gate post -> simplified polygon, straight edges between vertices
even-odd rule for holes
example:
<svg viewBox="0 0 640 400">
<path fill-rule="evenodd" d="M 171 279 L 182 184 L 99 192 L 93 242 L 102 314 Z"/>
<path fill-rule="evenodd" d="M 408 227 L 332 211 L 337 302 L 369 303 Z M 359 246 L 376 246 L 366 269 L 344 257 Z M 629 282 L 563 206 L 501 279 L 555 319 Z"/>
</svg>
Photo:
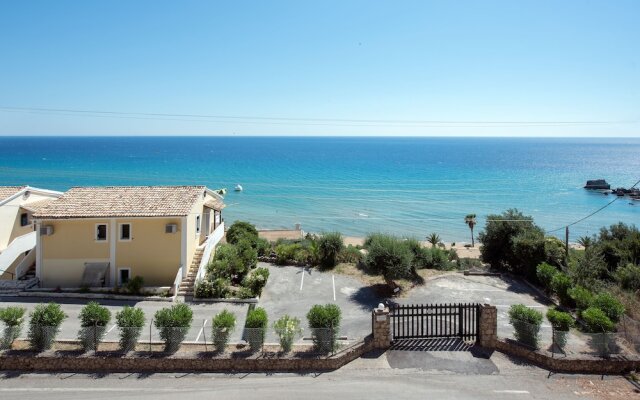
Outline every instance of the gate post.
<svg viewBox="0 0 640 400">
<path fill-rule="evenodd" d="M 372 324 L 374 348 L 379 349 L 386 349 L 391 346 L 390 317 L 390 311 L 388 307 L 380 306 L 372 311 Z"/>
<path fill-rule="evenodd" d="M 479 306 L 480 315 L 478 325 L 478 344 L 482 347 L 489 349 L 494 349 L 497 338 L 497 307 L 486 304 Z"/>
</svg>

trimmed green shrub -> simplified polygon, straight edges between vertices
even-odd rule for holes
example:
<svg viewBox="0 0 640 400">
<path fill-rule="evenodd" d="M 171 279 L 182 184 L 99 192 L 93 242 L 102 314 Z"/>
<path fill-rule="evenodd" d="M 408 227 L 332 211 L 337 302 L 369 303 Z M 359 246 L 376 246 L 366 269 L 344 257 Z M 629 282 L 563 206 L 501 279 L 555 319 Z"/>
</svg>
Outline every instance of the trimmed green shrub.
<svg viewBox="0 0 640 400">
<path fill-rule="evenodd" d="M 581 286 L 575 286 L 568 291 L 569 295 L 574 302 L 578 311 L 580 312 L 590 307 L 594 297 L 593 293 L 589 290 Z"/>
<path fill-rule="evenodd" d="M 38 304 L 30 314 L 28 339 L 33 350 L 42 351 L 50 349 L 58 333 L 61 323 L 68 317 L 62 310 L 59 304 L 55 303 L 50 303 L 46 304 Z"/>
<path fill-rule="evenodd" d="M 16 338 L 18 338 L 21 333 L 26 309 L 22 307 L 8 307 L 0 309 L 0 319 L 5 325 L 2 338 L 0 341 L 0 349 L 11 349 L 13 343 Z"/>
<path fill-rule="evenodd" d="M 626 266 L 618 268 L 614 275 L 616 279 L 619 283 L 622 288 L 635 291 L 640 290 L 640 266 L 629 263 Z"/>
<path fill-rule="evenodd" d="M 84 306 L 79 313 L 80 321 L 80 328 L 78 336 L 82 346 L 85 351 L 93 350 L 97 350 L 97 345 L 102 339 L 106 331 L 106 328 L 111 318 L 111 312 L 105 307 L 94 301 L 91 301 Z"/>
<path fill-rule="evenodd" d="M 142 289 L 144 286 L 144 280 L 142 277 L 138 276 L 134 276 L 134 277 L 130 279 L 125 283 L 124 287 L 126 291 L 132 294 L 140 294 Z"/>
<path fill-rule="evenodd" d="M 124 306 L 121 310 L 116 313 L 115 319 L 120 332 L 119 346 L 122 351 L 126 352 L 134 350 L 141 334 L 146 320 L 143 309 L 128 306 Z"/>
<path fill-rule="evenodd" d="M 246 287 L 241 287 L 236 293 L 237 298 L 242 299 L 246 299 L 253 298 L 257 297 L 253 294 L 252 290 Z"/>
<path fill-rule="evenodd" d="M 237 254 L 241 262 L 244 267 L 244 271 L 248 271 L 256 267 L 258 254 L 257 250 L 254 248 L 252 243 L 246 238 L 241 238 L 235 245 Z"/>
<path fill-rule="evenodd" d="M 236 244 L 242 239 L 247 239 L 251 243 L 257 245 L 253 247 L 257 247 L 258 238 L 258 234 L 257 230 L 254 225 L 248 222 L 244 221 L 236 221 L 231 225 L 227 231 L 226 235 L 226 239 L 229 244 Z"/>
<path fill-rule="evenodd" d="M 242 276 L 248 271 L 247 267 L 238 253 L 238 249 L 236 246 L 229 244 L 224 244 L 217 247 L 213 261 L 207 266 L 207 279 L 212 280 L 218 278 L 224 278 L 231 279 L 235 277 Z"/>
<path fill-rule="evenodd" d="M 307 318 L 309 326 L 313 331 L 313 339 L 316 350 L 323 352 L 333 352 L 337 347 L 337 340 L 341 319 L 341 310 L 336 304 L 327 304 L 325 305 L 314 305 L 307 314 Z"/>
<path fill-rule="evenodd" d="M 558 272 L 557 268 L 547 263 L 542 263 L 537 266 L 536 271 L 536 276 L 541 285 L 548 290 L 552 290 L 552 281 L 554 277 Z"/>
<path fill-rule="evenodd" d="M 179 303 L 167 308 L 156 311 L 154 323 L 160 334 L 161 339 L 165 342 L 165 352 L 176 352 L 186 336 L 193 320 L 193 313 L 190 307 L 183 303 Z"/>
<path fill-rule="evenodd" d="M 567 336 L 568 332 L 575 324 L 575 323 L 571 314 L 553 309 L 549 309 L 546 315 L 553 328 L 553 336 L 552 340 L 554 345 L 558 347 L 562 352 L 566 346 L 567 340 Z"/>
<path fill-rule="evenodd" d="M 212 341 L 217 352 L 224 352 L 228 343 L 230 335 L 233 331 L 235 327 L 236 321 L 235 315 L 227 310 L 225 309 L 217 314 L 212 320 Z"/>
<path fill-rule="evenodd" d="M 269 241 L 263 238 L 258 238 L 257 242 L 256 243 L 256 248 L 258 256 L 269 256 L 272 249 L 272 247 Z"/>
<path fill-rule="evenodd" d="M 263 345 L 268 325 L 268 317 L 264 308 L 256 307 L 256 308 L 248 312 L 245 324 L 246 332 L 246 339 L 252 351 L 258 351 Z"/>
<path fill-rule="evenodd" d="M 614 331 L 614 324 L 607 316 L 603 311 L 598 308 L 594 307 L 590 307 L 581 313 L 581 317 L 585 324 L 588 331 L 593 333 L 597 333 L 610 332 Z"/>
<path fill-rule="evenodd" d="M 284 316 L 277 320 L 273 325 L 274 330 L 279 337 L 279 341 L 283 352 L 287 352 L 291 351 L 292 347 L 294 341 L 297 336 L 301 335 L 302 331 L 299 319 L 288 315 L 284 315 Z"/>
<path fill-rule="evenodd" d="M 253 272 L 246 276 L 243 282 L 243 286 L 249 289 L 254 297 L 260 295 L 262 290 L 266 284 L 269 276 L 269 272 L 268 268 L 261 267 L 254 270 Z"/>
<path fill-rule="evenodd" d="M 554 275 L 552 279 L 551 284 L 553 290 L 556 294 L 561 304 L 567 306 L 572 306 L 572 299 L 569 295 L 568 291 L 572 287 L 573 283 L 570 277 L 562 272 L 559 272 Z"/>
<path fill-rule="evenodd" d="M 329 269 L 334 267 L 337 263 L 338 256 L 344 247 L 343 238 L 339 232 L 324 233 L 318 240 L 319 260 L 321 267 Z"/>
<path fill-rule="evenodd" d="M 517 341 L 533 348 L 538 348 L 539 337 L 538 337 L 540 328 L 543 318 L 543 314 L 540 312 L 520 304 L 510 306 L 508 314 L 510 323 L 511 323 L 515 330 L 514 335 Z"/>
<path fill-rule="evenodd" d="M 618 322 L 625 311 L 625 309 L 621 302 L 617 300 L 614 296 L 607 292 L 601 292 L 594 297 L 592 301 L 591 305 L 603 311 L 612 322 Z"/>
<path fill-rule="evenodd" d="M 548 320 L 554 329 L 561 331 L 567 331 L 575 325 L 575 323 L 571 314 L 554 309 L 548 309 L 546 316 Z"/>
<path fill-rule="evenodd" d="M 361 261 L 363 256 L 359 249 L 352 245 L 347 245 L 349 246 L 344 247 L 338 256 L 338 261 L 344 263 L 351 263 L 356 264 Z"/>
</svg>

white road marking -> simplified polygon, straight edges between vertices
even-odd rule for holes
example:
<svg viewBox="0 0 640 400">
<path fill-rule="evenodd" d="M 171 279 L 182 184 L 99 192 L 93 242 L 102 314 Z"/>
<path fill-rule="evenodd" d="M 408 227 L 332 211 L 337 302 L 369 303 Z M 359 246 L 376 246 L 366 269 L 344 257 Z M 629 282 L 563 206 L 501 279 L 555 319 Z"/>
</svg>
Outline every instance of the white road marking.
<svg viewBox="0 0 640 400">
<path fill-rule="evenodd" d="M 207 321 L 207 319 L 205 319 L 205 320 L 201 329 L 200 329 L 195 341 L 196 342 L 198 342 L 200 337 L 202 334 L 206 325 Z"/>
<path fill-rule="evenodd" d="M 524 390 L 495 390 L 492 392 L 496 393 L 515 394 L 528 394 L 531 392 Z"/>
<path fill-rule="evenodd" d="M 304 266 L 302 269 L 302 274 L 300 286 L 300 291 L 302 291 L 304 279 L 305 271 Z"/>
<path fill-rule="evenodd" d="M 118 325 L 116 324 L 114 324 L 106 333 L 108 334 L 109 333 Z"/>
<path fill-rule="evenodd" d="M 333 292 L 333 300 L 336 301 L 336 297 L 335 282 L 335 277 L 332 273 Z"/>
</svg>

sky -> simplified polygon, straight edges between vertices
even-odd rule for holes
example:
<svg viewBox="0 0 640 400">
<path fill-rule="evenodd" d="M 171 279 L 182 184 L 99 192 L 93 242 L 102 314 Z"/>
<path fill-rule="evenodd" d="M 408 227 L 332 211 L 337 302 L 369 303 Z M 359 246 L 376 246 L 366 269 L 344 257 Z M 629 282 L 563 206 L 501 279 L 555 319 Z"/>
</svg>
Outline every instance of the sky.
<svg viewBox="0 0 640 400">
<path fill-rule="evenodd" d="M 640 136 L 640 0 L 402 1 L 365 0 L 145 1 L 24 1 L 5 1 L 0 4 L 0 135 L 245 135 L 524 136 Z"/>
</svg>

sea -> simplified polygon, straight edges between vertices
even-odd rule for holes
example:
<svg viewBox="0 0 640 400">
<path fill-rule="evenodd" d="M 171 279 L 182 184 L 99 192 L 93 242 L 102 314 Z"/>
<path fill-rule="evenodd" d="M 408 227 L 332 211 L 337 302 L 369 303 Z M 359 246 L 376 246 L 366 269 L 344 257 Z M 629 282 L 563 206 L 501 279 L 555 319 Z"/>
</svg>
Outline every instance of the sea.
<svg viewBox="0 0 640 400">
<path fill-rule="evenodd" d="M 621 221 L 636 224 L 640 223 L 640 202 L 621 197 L 607 207 L 617 197 L 583 189 L 586 180 L 604 178 L 614 187 L 630 187 L 640 179 L 640 138 L 525 138 L 295 137 L 0 137 L 0 185 L 27 185 L 63 191 L 74 186 L 119 185 L 181 185 L 202 184 L 214 189 L 226 188 L 224 217 L 227 222 L 246 220 L 263 229 L 292 229 L 297 223 L 307 232 L 339 231 L 348 236 L 364 236 L 369 233 L 384 232 L 421 239 L 434 232 L 447 242 L 470 242 L 470 232 L 464 220 L 466 214 L 477 214 L 476 233 L 482 229 L 488 215 L 515 208 L 530 216 L 550 234 L 564 238 L 564 226 L 604 209 L 570 227 L 570 240 L 597 233 L 601 227 Z M 238 183 L 245 189 L 239 193 L 233 190 Z"/>
</svg>

